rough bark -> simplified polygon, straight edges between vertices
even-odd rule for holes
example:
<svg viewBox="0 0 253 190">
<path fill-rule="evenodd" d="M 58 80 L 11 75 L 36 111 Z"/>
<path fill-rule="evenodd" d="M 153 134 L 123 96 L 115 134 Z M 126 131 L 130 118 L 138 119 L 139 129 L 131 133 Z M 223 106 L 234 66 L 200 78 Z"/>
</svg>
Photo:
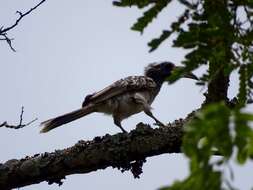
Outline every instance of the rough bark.
<svg viewBox="0 0 253 190">
<path fill-rule="evenodd" d="M 205 9 L 205 14 L 204 14 L 207 18 L 207 22 L 212 26 L 212 19 L 216 18 L 220 18 L 221 22 L 217 22 L 215 27 L 220 29 L 220 35 L 214 35 L 207 40 L 208 46 L 214 53 L 208 60 L 209 65 L 209 71 L 210 77 L 209 79 L 208 90 L 204 104 L 208 104 L 213 103 L 224 101 L 224 102 L 229 104 L 229 100 L 227 96 L 229 84 L 229 79 L 230 73 L 227 72 L 228 68 L 227 66 L 231 64 L 231 60 L 232 60 L 234 56 L 231 50 L 234 43 L 234 41 L 230 39 L 234 37 L 222 31 L 231 31 L 233 34 L 234 28 L 231 24 L 231 21 L 228 16 L 224 19 L 224 15 L 230 15 L 229 9 L 227 5 L 227 1 L 214 0 L 212 1 L 206 1 L 205 3 L 206 8 Z"/>
<path fill-rule="evenodd" d="M 225 71 L 221 70 L 215 75 L 215 78 L 209 83 L 208 88 L 208 93 L 204 96 L 206 96 L 206 100 L 204 103 L 204 104 L 208 104 L 222 101 L 229 102 L 229 98 L 228 100 L 227 95 L 229 84 L 229 76 L 224 74 L 224 72 Z"/>
<path fill-rule="evenodd" d="M 122 171 L 131 170 L 135 177 L 138 177 L 142 171 L 142 165 L 145 161 L 145 158 L 165 153 L 179 153 L 182 140 L 183 130 L 182 130 L 186 120 L 179 120 L 170 125 L 169 123 L 168 127 L 161 127 L 153 129 L 148 125 L 142 124 L 138 124 L 136 129 L 126 134 L 121 133 L 114 135 L 106 135 L 102 137 L 96 137 L 90 141 L 80 141 L 72 147 L 50 153 L 37 154 L 33 156 L 28 156 L 20 160 L 14 159 L 8 161 L 3 164 L 0 164 L 0 189 L 5 190 L 13 188 L 22 187 L 27 185 L 39 183 L 43 181 L 47 181 L 50 183 L 56 183 L 61 184 L 61 179 L 64 179 L 66 175 L 69 175 L 79 173 L 86 173 L 100 169 L 104 169 L 110 166 L 114 168 L 118 168 Z"/>
</svg>

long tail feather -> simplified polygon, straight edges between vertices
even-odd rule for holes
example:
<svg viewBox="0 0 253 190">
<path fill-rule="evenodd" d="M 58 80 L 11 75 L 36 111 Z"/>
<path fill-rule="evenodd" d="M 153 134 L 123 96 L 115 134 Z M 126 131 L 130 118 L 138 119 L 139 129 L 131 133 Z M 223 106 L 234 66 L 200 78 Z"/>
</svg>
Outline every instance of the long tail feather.
<svg viewBox="0 0 253 190">
<path fill-rule="evenodd" d="M 40 132 L 41 133 L 45 133 L 64 124 L 65 124 L 80 118 L 93 112 L 94 112 L 94 106 L 86 106 L 82 108 L 71 112 L 54 118 L 47 120 L 41 123 L 41 126 L 43 127 Z"/>
</svg>

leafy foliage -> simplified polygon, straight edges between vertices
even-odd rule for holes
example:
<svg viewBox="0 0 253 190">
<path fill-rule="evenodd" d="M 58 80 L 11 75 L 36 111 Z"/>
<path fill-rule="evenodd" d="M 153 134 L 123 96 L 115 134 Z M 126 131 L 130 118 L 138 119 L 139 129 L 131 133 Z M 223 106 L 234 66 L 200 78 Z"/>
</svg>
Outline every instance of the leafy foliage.
<svg viewBox="0 0 253 190">
<path fill-rule="evenodd" d="M 218 168 L 224 168 L 234 152 L 236 151 L 237 160 L 239 164 L 244 164 L 247 160 L 253 156 L 253 131 L 250 126 L 250 124 L 253 120 L 253 115 L 249 113 L 245 113 L 240 110 L 232 110 L 223 103 L 215 103 L 207 106 L 197 113 L 195 117 L 185 128 L 186 132 L 183 143 L 183 151 L 188 158 L 190 158 L 190 168 L 191 172 L 188 178 L 181 182 L 175 182 L 171 187 L 163 188 L 168 190 L 181 189 L 222 189 L 222 184 L 221 182 L 223 170 Z M 213 163 L 211 159 L 214 151 L 220 155 L 219 160 Z M 201 176 L 206 176 L 202 178 Z"/>
<path fill-rule="evenodd" d="M 167 4 L 172 0 L 166 0 L 162 1 L 156 1 L 156 2 L 150 9 L 145 12 L 144 12 L 143 16 L 138 19 L 136 23 L 132 26 L 132 30 L 134 30 L 142 32 L 146 28 L 149 23 L 151 23 L 154 18 L 157 17 L 158 13 L 162 11 L 161 10 L 167 6 Z"/>
<path fill-rule="evenodd" d="M 168 187 L 160 188 L 160 190 L 187 190 L 192 189 L 193 186 L 195 190 L 196 189 L 200 189 L 213 190 L 220 189 L 221 185 L 221 173 L 216 171 L 213 171 L 211 167 L 207 168 L 206 169 L 206 170 L 202 172 L 203 171 L 195 171 L 195 173 L 187 178 L 187 179 L 181 182 L 177 181 L 169 188 Z"/>
<path fill-rule="evenodd" d="M 151 52 L 157 49 L 163 41 L 164 41 L 168 38 L 169 38 L 172 33 L 172 31 L 167 30 L 163 30 L 165 31 L 162 31 L 162 33 L 158 38 L 154 39 L 148 43 L 148 47 L 149 46 L 151 47 L 150 52 Z"/>
<path fill-rule="evenodd" d="M 141 0 L 137 1 L 133 0 L 122 0 L 120 1 L 115 1 L 114 0 L 113 5 L 121 7 L 136 6 L 139 8 L 143 8 L 147 6 L 153 2 L 149 0 Z"/>
<path fill-rule="evenodd" d="M 253 131 L 251 126 L 253 119 L 252 113 L 245 113 L 244 110 L 248 103 L 252 103 L 253 77 L 253 0 L 200 0 L 196 1 L 188 0 L 173 0 L 185 7 L 185 11 L 175 21 L 171 23 L 170 28 L 164 29 L 159 37 L 151 40 L 148 44 L 151 53 L 156 50 L 173 34 L 177 34 L 172 47 L 187 49 L 188 51 L 182 64 L 186 67 L 175 71 L 168 81 L 175 81 L 186 72 L 189 72 L 203 65 L 208 65 L 208 70 L 200 78 L 199 85 L 207 85 L 208 89 L 208 97 L 219 95 L 219 98 L 214 98 L 207 102 L 196 115 L 194 119 L 185 127 L 186 131 L 182 148 L 185 154 L 190 160 L 190 174 L 185 180 L 175 182 L 172 186 L 161 188 L 162 190 L 169 189 L 224 189 L 224 178 L 222 168 L 227 166 L 228 161 L 232 160 L 232 155 L 236 155 L 236 159 L 238 163 L 243 164 L 249 159 L 253 158 Z M 117 5 L 124 6 L 135 6 L 142 8 L 152 4 L 149 8 L 137 21 L 131 29 L 142 32 L 172 0 L 165 1 L 161 0 L 146 1 L 142 0 L 132 0 L 132 1 L 120 0 Z M 239 89 L 236 97 L 236 101 L 231 105 L 227 97 L 227 91 L 229 83 L 229 77 L 232 72 L 237 72 L 239 76 Z M 214 151 L 220 154 L 219 160 L 216 163 L 211 160 Z M 229 183 L 227 183 L 227 188 L 232 189 Z"/>
<path fill-rule="evenodd" d="M 234 142 L 238 150 L 237 155 L 237 160 L 240 164 L 244 164 L 248 158 L 253 156 L 253 131 L 251 127 L 250 126 L 250 122 L 252 122 L 253 120 L 253 115 L 248 113 L 244 113 L 236 111 L 234 114 L 234 120 L 236 134 Z"/>
<path fill-rule="evenodd" d="M 238 97 L 239 102 L 241 107 L 245 106 L 247 99 L 246 100 L 247 94 L 247 67 L 244 65 L 242 65 L 239 70 L 240 83 L 239 87 L 240 86 Z"/>
<path fill-rule="evenodd" d="M 189 11 L 187 8 L 182 15 L 181 15 L 177 21 L 172 23 L 171 26 L 171 30 L 164 30 L 160 36 L 161 37 L 157 37 L 159 38 L 154 39 L 148 43 L 148 46 L 150 46 L 150 52 L 151 52 L 157 49 L 162 42 L 166 40 L 166 39 L 170 37 L 171 34 L 175 32 L 180 30 L 180 26 L 183 26 L 181 25 L 185 23 L 184 22 L 188 19 L 189 15 Z"/>
<path fill-rule="evenodd" d="M 153 6 L 151 8 L 144 12 L 143 16 L 139 18 L 135 24 L 133 25 L 131 29 L 134 30 L 141 32 L 146 28 L 148 24 L 152 22 L 152 21 L 171 1 L 172 0 L 160 0 L 156 1 L 138 0 L 122 0 L 120 1 L 114 1 L 113 4 L 117 6 L 123 7 L 130 6 L 136 6 L 139 8 L 143 8 L 149 5 L 149 4 L 153 4 Z"/>
</svg>

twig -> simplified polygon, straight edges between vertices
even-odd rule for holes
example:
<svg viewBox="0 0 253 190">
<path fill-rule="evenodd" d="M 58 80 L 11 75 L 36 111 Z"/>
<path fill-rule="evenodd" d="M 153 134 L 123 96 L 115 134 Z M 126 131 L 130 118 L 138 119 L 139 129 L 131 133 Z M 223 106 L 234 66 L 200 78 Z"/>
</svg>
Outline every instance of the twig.
<svg viewBox="0 0 253 190">
<path fill-rule="evenodd" d="M 17 125 L 10 125 L 6 122 L 8 121 L 6 121 L 1 124 L 0 123 L 0 127 L 4 127 L 14 129 L 18 129 L 28 126 L 37 120 L 39 118 L 36 118 L 31 121 L 27 123 L 23 124 L 23 116 L 24 112 L 24 108 L 22 105 L 21 111 L 19 124 Z"/>
<path fill-rule="evenodd" d="M 12 45 L 11 42 L 13 39 L 8 37 L 7 32 L 9 31 L 18 25 L 19 23 L 23 18 L 24 17 L 29 14 L 34 10 L 37 8 L 47 0 L 43 0 L 41 1 L 35 6 L 28 11 L 24 13 L 23 13 L 20 11 L 16 11 L 16 12 L 19 16 L 18 18 L 13 25 L 10 26 L 5 28 L 3 27 L 4 26 L 0 27 L 0 36 L 4 37 L 0 39 L 2 41 L 6 41 L 11 49 L 11 50 L 15 52 L 15 50 Z"/>
<path fill-rule="evenodd" d="M 22 125 L 23 115 L 24 111 L 24 107 L 22 105 L 20 117 L 20 121 L 19 125 Z"/>
</svg>

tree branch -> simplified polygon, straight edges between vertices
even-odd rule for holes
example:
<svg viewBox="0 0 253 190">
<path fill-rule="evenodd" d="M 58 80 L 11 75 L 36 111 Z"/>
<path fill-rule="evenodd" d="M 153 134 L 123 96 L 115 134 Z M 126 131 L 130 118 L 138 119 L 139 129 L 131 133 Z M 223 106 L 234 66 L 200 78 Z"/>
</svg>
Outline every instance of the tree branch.
<svg viewBox="0 0 253 190">
<path fill-rule="evenodd" d="M 3 127 L 15 129 L 18 129 L 28 126 L 37 120 L 37 118 L 36 118 L 33 120 L 27 123 L 23 124 L 23 116 L 24 112 L 24 108 L 22 105 L 21 111 L 19 124 L 17 125 L 10 125 L 6 122 L 8 121 L 6 121 L 1 124 L 0 123 L 0 128 Z"/>
<path fill-rule="evenodd" d="M 203 105 L 216 102 L 224 101 L 228 104 L 229 100 L 227 96 L 229 84 L 229 75 L 225 75 L 224 72 L 223 68 L 220 69 L 219 68 L 213 77 L 208 85 L 208 91 L 205 95 L 206 99 Z"/>
<path fill-rule="evenodd" d="M 43 181 L 48 181 L 49 184 L 54 183 L 62 184 L 61 180 L 66 177 L 64 176 L 79 173 L 88 173 L 100 169 L 104 169 L 108 167 L 118 168 L 122 171 L 131 170 L 135 177 L 139 177 L 142 172 L 142 165 L 145 161 L 145 158 L 165 153 L 176 153 L 180 152 L 183 132 L 183 125 L 188 121 L 181 119 L 165 127 L 153 129 L 148 125 L 142 123 L 138 124 L 136 129 L 126 134 L 121 133 L 114 135 L 106 135 L 102 137 L 96 137 L 90 141 L 80 141 L 72 147 L 50 153 L 37 154 L 33 156 L 28 156 L 20 160 L 12 159 L 3 164 L 0 164 L 0 190 L 7 190 L 13 188 L 21 187 L 32 184 L 39 183 Z"/>
<path fill-rule="evenodd" d="M 15 52 L 15 50 L 12 45 L 12 41 L 13 39 L 8 37 L 7 32 L 9 31 L 18 25 L 19 23 L 23 18 L 24 17 L 29 14 L 36 9 L 47 0 L 43 0 L 41 1 L 35 6 L 28 11 L 24 13 L 23 13 L 20 11 L 16 11 L 16 12 L 19 16 L 18 18 L 13 25 L 10 26 L 5 28 L 2 26 L 0 29 L 0 36 L 3 38 L 0 38 L 1 41 L 6 41 L 11 49 L 12 50 Z"/>
</svg>

